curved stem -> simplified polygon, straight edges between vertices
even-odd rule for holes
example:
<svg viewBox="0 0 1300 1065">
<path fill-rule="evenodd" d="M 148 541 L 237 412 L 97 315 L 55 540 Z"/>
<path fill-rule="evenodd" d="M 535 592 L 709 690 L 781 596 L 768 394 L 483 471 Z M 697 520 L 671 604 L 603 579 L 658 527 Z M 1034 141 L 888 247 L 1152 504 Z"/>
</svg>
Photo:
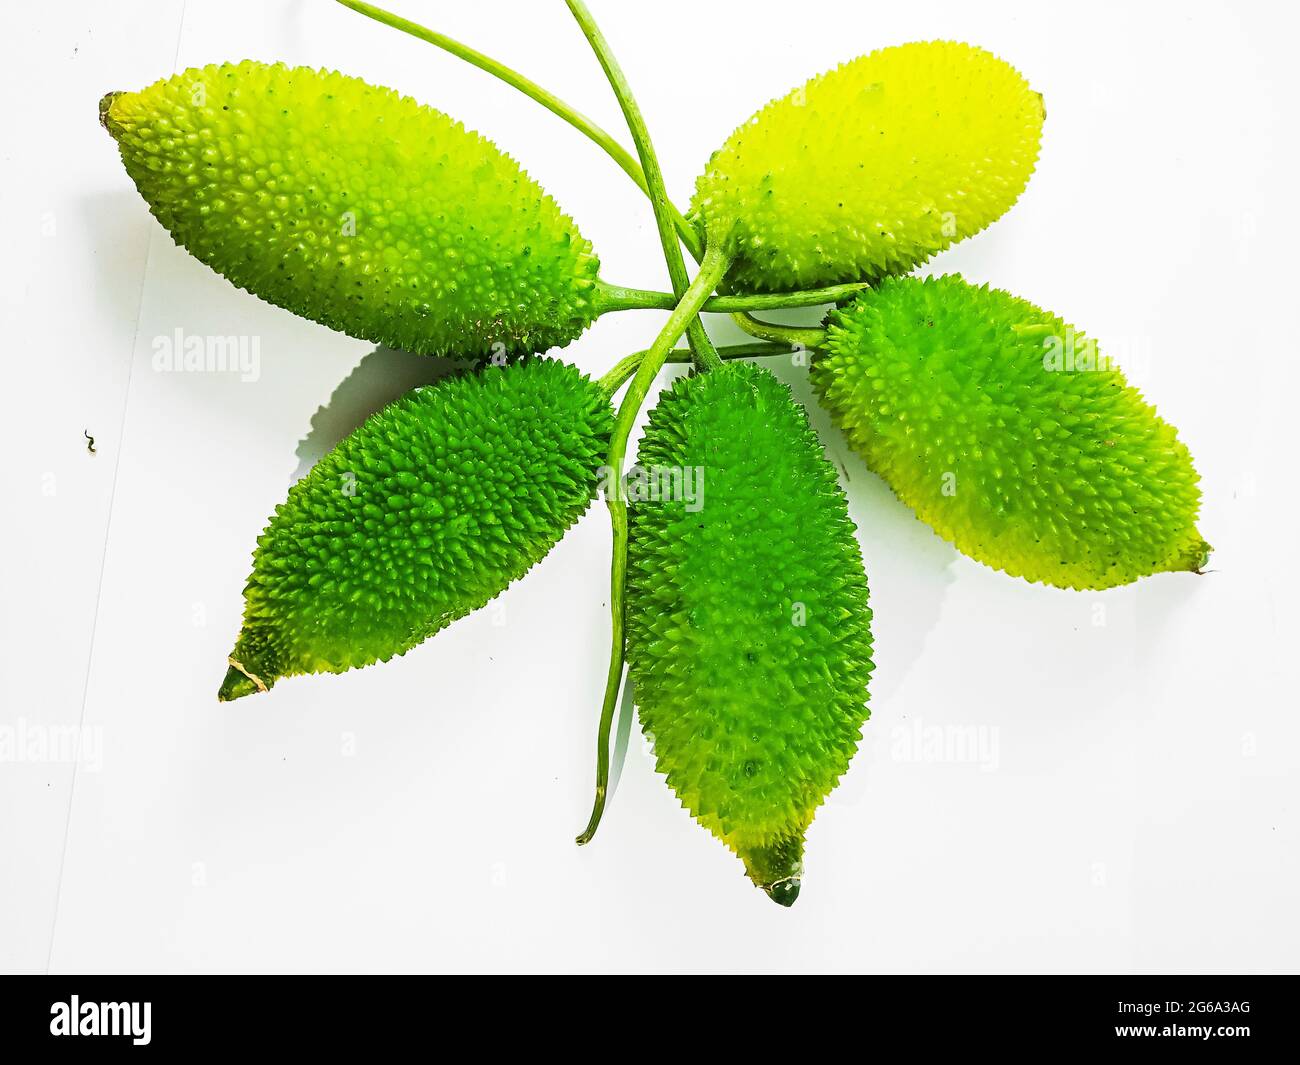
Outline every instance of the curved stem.
<svg viewBox="0 0 1300 1065">
<path fill-rule="evenodd" d="M 624 622 L 624 600 L 628 530 L 626 502 L 623 498 L 623 466 L 628 439 L 637 415 L 658 373 L 666 362 L 669 353 L 726 272 L 730 262 L 717 245 L 707 250 L 700 270 L 639 365 L 618 412 L 611 437 L 605 472 L 607 487 L 606 501 L 611 517 L 613 547 L 611 565 L 611 654 L 598 733 L 595 801 L 587 828 L 577 839 L 579 845 L 589 842 L 598 828 L 607 798 L 609 766 L 609 742 L 623 669 L 625 645 Z"/>
<path fill-rule="evenodd" d="M 567 0 L 567 5 L 590 44 L 616 96 L 636 146 L 677 305 L 664 329 L 646 354 L 621 405 L 613 434 L 607 473 L 616 489 L 609 499 L 614 545 L 611 572 L 612 641 L 609 666 L 598 732 L 598 752 L 596 792 L 589 823 L 577 841 L 580 845 L 590 841 L 599 826 L 608 794 L 609 742 L 624 666 L 625 639 L 624 600 L 628 530 L 626 506 L 622 499 L 622 464 L 627 438 L 650 384 L 683 329 L 700 369 L 713 369 L 722 363 L 697 314 L 723 274 L 713 277 L 704 268 L 690 284 L 662 172 L 647 125 L 625 75 L 584 0 Z"/>
<path fill-rule="evenodd" d="M 588 41 L 619 103 L 638 153 L 675 299 L 680 300 L 688 285 L 688 278 L 663 174 L 651 136 L 638 103 L 622 69 L 584 0 L 567 0 L 567 5 Z M 688 340 L 702 370 L 720 365 L 717 353 L 697 317 L 687 327 Z"/>
<path fill-rule="evenodd" d="M 805 348 L 819 348 L 825 343 L 826 331 L 822 328 L 787 326 L 762 321 L 747 313 L 733 314 L 733 319 L 742 330 L 752 336 L 767 341 Z"/>
<path fill-rule="evenodd" d="M 337 0 L 340 4 L 367 17 L 427 42 L 467 62 L 517 89 L 572 126 L 599 146 L 645 193 L 649 193 L 645 174 L 635 158 L 604 129 L 560 98 L 506 65 L 449 37 L 361 0 Z M 699 258 L 702 239 L 699 233 L 674 205 L 668 204 L 673 224 L 695 257 Z"/>
<path fill-rule="evenodd" d="M 594 836 L 602 819 L 607 799 L 610 761 L 609 742 L 624 670 L 625 644 L 623 608 L 625 585 L 625 566 L 620 565 L 617 553 L 611 569 L 612 622 L 611 651 L 599 724 L 595 791 L 592 810 L 587 825 L 574 841 L 580 846 L 587 844 Z M 611 524 L 616 551 L 620 541 L 625 551 L 628 536 L 626 508 L 617 513 L 611 504 Z M 614 494 L 621 494 L 621 485 L 615 485 Z"/>
<path fill-rule="evenodd" d="M 612 367 L 597 383 L 606 396 L 612 398 L 627 380 L 633 376 L 648 352 L 640 351 L 627 356 Z M 728 361 L 745 358 L 785 355 L 790 355 L 788 346 L 761 342 L 724 346 L 716 349 L 721 361 Z M 674 349 L 667 354 L 664 364 L 677 364 L 691 362 L 694 356 L 690 349 Z"/>
<path fill-rule="evenodd" d="M 868 283 L 849 283 L 824 288 L 789 292 L 715 296 L 707 301 L 701 310 L 712 313 L 735 313 L 798 308 L 840 302 L 870 288 Z M 656 309 L 671 310 L 676 304 L 677 298 L 669 293 L 611 284 L 602 280 L 597 283 L 602 312 L 642 309 Z"/>
</svg>

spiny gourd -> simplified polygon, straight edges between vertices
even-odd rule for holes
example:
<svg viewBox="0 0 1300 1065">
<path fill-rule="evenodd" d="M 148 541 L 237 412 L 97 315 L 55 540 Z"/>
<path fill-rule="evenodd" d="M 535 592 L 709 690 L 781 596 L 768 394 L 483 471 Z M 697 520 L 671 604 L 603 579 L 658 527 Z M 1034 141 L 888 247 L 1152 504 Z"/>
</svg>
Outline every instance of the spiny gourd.
<svg viewBox="0 0 1300 1065">
<path fill-rule="evenodd" d="M 822 74 L 765 107 L 738 128 L 712 158 L 696 185 L 691 216 L 702 223 L 709 246 L 721 243 L 732 260 L 728 281 L 732 288 L 769 292 L 869 280 L 907 271 L 949 245 L 986 227 L 1014 204 L 1035 168 L 1044 114 L 1041 99 L 1014 68 L 981 48 L 943 40 L 883 48 Z"/>
<path fill-rule="evenodd" d="M 138 92 L 111 93 L 100 104 L 101 120 L 116 140 L 126 169 L 155 215 L 178 243 L 226 278 L 269 302 L 351 335 L 420 353 L 481 357 L 543 351 L 576 338 L 597 315 L 597 258 L 572 221 L 512 159 L 453 119 L 396 92 L 330 71 L 246 61 L 187 70 Z"/>
<path fill-rule="evenodd" d="M 799 892 L 804 834 L 815 812 L 846 769 L 860 739 L 872 662 L 867 580 L 843 493 L 804 412 L 771 372 L 746 364 L 729 364 L 701 375 L 678 380 L 652 412 L 637 457 L 647 498 L 630 506 L 627 582 L 627 658 L 644 730 L 652 740 L 658 767 L 687 810 L 743 860 L 750 878 L 780 904 L 790 906 Z M 702 493 L 649 491 L 699 470 Z"/>
<path fill-rule="evenodd" d="M 970 557 L 1015 576 L 1068 588 L 1104 589 L 1164 571 L 1199 571 L 1210 551 L 1195 527 L 1201 492 L 1189 452 L 1166 423 L 1084 335 L 1049 312 L 1013 295 L 952 276 L 890 279 L 832 315 L 825 353 L 814 362 L 813 383 L 852 445 L 918 516 Z"/>
<path fill-rule="evenodd" d="M 245 596 L 244 620 L 219 697 L 228 700 L 269 688 L 280 677 L 311 672 L 340 672 L 404 653 L 455 620 L 488 602 L 541 559 L 585 510 L 593 496 L 613 424 L 606 393 L 572 366 L 552 360 L 530 359 L 512 365 L 459 376 L 413 391 L 370 418 L 294 485 L 259 539 Z"/>
</svg>

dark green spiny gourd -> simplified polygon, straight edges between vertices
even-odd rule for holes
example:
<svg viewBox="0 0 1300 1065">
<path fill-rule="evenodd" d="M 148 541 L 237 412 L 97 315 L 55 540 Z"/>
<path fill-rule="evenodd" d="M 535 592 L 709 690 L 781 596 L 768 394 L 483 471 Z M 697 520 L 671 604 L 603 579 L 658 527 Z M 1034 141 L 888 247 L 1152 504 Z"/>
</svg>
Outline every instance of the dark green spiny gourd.
<svg viewBox="0 0 1300 1065">
<path fill-rule="evenodd" d="M 613 421 L 607 395 L 571 365 L 533 358 L 515 365 L 458 376 L 412 392 L 372 416 L 294 485 L 259 539 L 245 596 L 245 617 L 220 697 L 230 699 L 268 688 L 280 677 L 311 672 L 339 672 L 403 654 L 456 619 L 485 604 L 539 561 L 586 509 L 595 492 Z"/>
<path fill-rule="evenodd" d="M 750 878 L 785 906 L 799 893 L 804 834 L 816 810 L 844 773 L 860 739 L 872 662 L 867 580 L 844 496 L 804 413 L 781 382 L 764 369 L 735 363 L 678 381 L 651 413 L 632 476 L 627 604 L 627 656 L 644 730 L 652 738 L 658 767 L 689 812 L 743 859 Z M 697 491 L 671 490 L 674 480 Z"/>
<path fill-rule="evenodd" d="M 125 167 L 152 211 L 179 244 L 237 285 L 279 306 L 348 334 L 419 353 L 482 356 L 538 352 L 573 340 L 593 321 L 598 260 L 572 221 L 511 158 L 446 115 L 387 89 L 339 73 L 246 61 L 190 69 L 135 92 L 108 94 L 101 103 L 101 120 L 117 141 Z"/>
<path fill-rule="evenodd" d="M 815 361 L 813 380 L 832 416 L 864 459 L 925 522 L 971 557 L 1012 575 L 1068 588 L 1103 589 L 1163 571 L 1199 571 L 1210 549 L 1195 528 L 1201 493 L 1190 455 L 1175 432 L 1086 337 L 1056 316 L 1003 291 L 971 285 L 954 276 L 890 279 L 831 316 L 826 352 Z"/>
</svg>

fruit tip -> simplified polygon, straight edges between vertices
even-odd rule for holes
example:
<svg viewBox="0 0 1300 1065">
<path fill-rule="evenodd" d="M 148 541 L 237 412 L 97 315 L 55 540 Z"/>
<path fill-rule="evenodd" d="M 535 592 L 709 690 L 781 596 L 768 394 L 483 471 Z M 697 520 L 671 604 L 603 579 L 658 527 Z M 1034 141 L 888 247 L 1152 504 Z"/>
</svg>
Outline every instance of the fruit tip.
<svg viewBox="0 0 1300 1065">
<path fill-rule="evenodd" d="M 100 125 L 112 135 L 113 131 L 109 122 L 109 113 L 116 98 L 123 94 L 119 91 L 113 91 L 105 94 L 99 102 L 98 109 L 98 120 Z"/>
<path fill-rule="evenodd" d="M 1199 576 L 1211 571 L 1206 568 L 1214 548 L 1209 543 L 1198 537 L 1197 541 L 1189 550 L 1185 557 L 1187 570 Z"/>
<path fill-rule="evenodd" d="M 218 701 L 227 702 L 249 695 L 268 690 L 266 686 L 257 678 L 247 673 L 235 663 L 231 662 L 226 675 L 218 691 Z"/>
<path fill-rule="evenodd" d="M 783 907 L 788 908 L 792 906 L 799 896 L 801 885 L 801 879 L 790 877 L 762 887 L 765 892 L 772 901 Z"/>
<path fill-rule="evenodd" d="M 802 873 L 803 833 L 800 829 L 798 833 L 761 846 L 738 850 L 751 881 L 765 892 L 772 901 L 785 908 L 793 905 L 800 893 Z"/>
</svg>

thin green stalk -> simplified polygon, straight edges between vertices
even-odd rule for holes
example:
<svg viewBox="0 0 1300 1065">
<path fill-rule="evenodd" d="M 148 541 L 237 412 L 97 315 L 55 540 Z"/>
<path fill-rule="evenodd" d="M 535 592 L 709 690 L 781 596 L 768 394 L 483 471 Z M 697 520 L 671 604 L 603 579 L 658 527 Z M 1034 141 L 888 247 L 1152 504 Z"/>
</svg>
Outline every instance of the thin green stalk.
<svg viewBox="0 0 1300 1065">
<path fill-rule="evenodd" d="M 706 289 L 698 288 L 710 270 L 702 268 L 693 285 L 689 283 L 664 179 L 649 130 L 624 73 L 584 0 L 566 0 L 567 5 L 591 46 L 620 105 L 638 153 L 675 297 L 680 301 L 668 324 L 688 309 L 683 325 L 698 368 L 705 371 L 721 366 L 721 359 L 704 329 L 697 313 L 725 272 L 726 262 L 720 255 L 706 256 L 706 263 L 722 267 Z M 611 574 L 611 608 L 615 613 L 614 636 L 598 735 L 598 761 L 596 795 L 590 822 L 578 840 L 580 845 L 591 840 L 600 822 L 608 791 L 608 749 L 618 692 L 623 673 L 624 643 L 623 603 L 626 578 L 627 510 L 620 497 L 617 501 L 618 514 L 611 503 L 615 543 Z M 622 489 L 622 454 L 631 426 L 655 375 L 665 362 L 672 340 L 659 351 L 656 345 L 647 352 L 620 407 L 609 465 L 619 497 Z M 692 295 L 696 306 L 689 310 Z"/>
<path fill-rule="evenodd" d="M 625 647 L 624 606 L 628 528 L 626 503 L 623 497 L 623 466 L 628 440 L 637 415 L 656 377 L 674 346 L 727 271 L 730 262 L 718 246 L 707 249 L 700 270 L 638 367 L 616 417 L 606 464 L 609 489 L 605 498 L 611 517 L 613 548 L 611 566 L 611 654 L 598 734 L 595 799 L 589 823 L 577 840 L 579 845 L 589 842 L 599 826 L 607 796 L 609 769 L 609 741 L 622 677 Z"/>
<path fill-rule="evenodd" d="M 569 124 L 601 148 L 647 196 L 650 192 L 646 175 L 638 161 L 603 128 L 562 99 L 508 66 L 447 36 L 361 0 L 336 0 L 342 5 L 376 21 L 427 42 L 465 61 L 517 89 Z M 799 293 L 736 297 L 719 297 L 717 306 L 709 305 L 705 309 L 725 313 L 806 306 L 838 301 L 870 286 L 851 284 Z M 667 202 L 674 226 L 687 249 L 698 263 L 703 257 L 703 237 L 672 203 Z M 655 299 L 637 306 L 671 309 L 674 303 L 666 294 L 657 294 Z M 612 310 L 625 309 L 618 305 Z"/>
<path fill-rule="evenodd" d="M 786 326 L 762 321 L 747 313 L 733 314 L 733 319 L 742 330 L 752 336 L 767 341 L 806 348 L 819 348 L 825 343 L 826 331 L 822 328 Z"/>
<path fill-rule="evenodd" d="M 723 280 L 731 261 L 718 245 L 705 250 L 705 257 L 692 281 L 653 344 L 648 348 L 617 417 L 614 427 L 614 438 L 610 446 L 610 466 L 617 464 L 621 473 L 621 460 L 637 414 L 675 342 L 685 330 L 687 325 L 705 304 L 719 282 Z"/>
<path fill-rule="evenodd" d="M 463 60 L 510 85 L 534 100 L 586 136 L 602 149 L 638 186 L 643 192 L 649 194 L 645 173 L 634 157 L 604 129 L 560 98 L 506 65 L 447 36 L 361 0 L 337 0 L 345 7 L 431 44 Z M 699 233 L 674 205 L 668 204 L 673 224 L 696 259 L 701 257 L 702 239 Z"/>
<path fill-rule="evenodd" d="M 588 41 L 616 96 L 638 153 L 675 297 L 680 300 L 689 282 L 663 174 L 648 127 L 626 76 L 584 0 L 567 0 L 567 5 Z M 721 365 L 718 355 L 697 317 L 687 326 L 687 336 L 700 368 L 707 369 Z"/>
<path fill-rule="evenodd" d="M 849 283 L 818 289 L 779 293 L 714 296 L 705 303 L 703 311 L 713 313 L 735 313 L 799 308 L 839 302 L 869 288 L 868 283 Z M 597 281 L 601 313 L 640 309 L 655 309 L 670 310 L 676 305 L 677 297 L 670 293 L 611 284 L 603 281 Z"/>
<path fill-rule="evenodd" d="M 640 351 L 627 356 L 612 367 L 597 383 L 607 397 L 612 398 L 617 392 L 635 373 L 648 351 Z M 721 360 L 727 361 L 745 358 L 773 356 L 790 354 L 788 346 L 759 342 L 720 347 L 716 349 Z M 665 359 L 665 364 L 677 364 L 691 362 L 694 356 L 690 349 L 673 349 Z"/>
</svg>

